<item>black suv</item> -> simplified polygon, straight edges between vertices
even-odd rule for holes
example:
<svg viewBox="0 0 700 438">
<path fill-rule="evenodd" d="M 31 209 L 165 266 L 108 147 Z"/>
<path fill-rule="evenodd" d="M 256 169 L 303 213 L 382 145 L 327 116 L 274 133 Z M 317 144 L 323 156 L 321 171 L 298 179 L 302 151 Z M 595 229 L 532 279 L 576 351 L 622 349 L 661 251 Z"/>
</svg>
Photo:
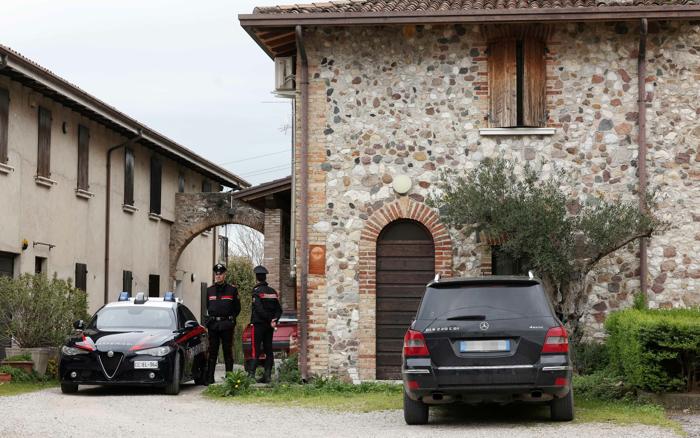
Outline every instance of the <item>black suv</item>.
<svg viewBox="0 0 700 438">
<path fill-rule="evenodd" d="M 434 281 L 428 284 L 415 320 L 404 337 L 402 368 L 404 387 L 404 417 L 407 424 L 424 424 L 428 421 L 429 405 L 455 402 L 474 403 L 503 403 L 517 401 L 549 403 L 552 420 L 569 421 L 574 417 L 573 393 L 571 383 L 572 371 L 567 333 L 560 320 L 555 314 L 540 281 L 534 278 L 491 276 L 479 278 L 455 278 Z"/>
</svg>

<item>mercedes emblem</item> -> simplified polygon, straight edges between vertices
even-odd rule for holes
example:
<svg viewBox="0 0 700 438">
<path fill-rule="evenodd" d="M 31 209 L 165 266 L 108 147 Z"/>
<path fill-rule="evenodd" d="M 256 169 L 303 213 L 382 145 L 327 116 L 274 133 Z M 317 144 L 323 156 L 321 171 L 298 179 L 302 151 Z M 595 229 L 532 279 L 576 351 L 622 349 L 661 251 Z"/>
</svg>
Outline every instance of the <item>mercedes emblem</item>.
<svg viewBox="0 0 700 438">
<path fill-rule="evenodd" d="M 482 321 L 479 326 L 482 331 L 485 331 L 489 329 L 489 323 L 485 321 Z"/>
<path fill-rule="evenodd" d="M 108 350 L 107 356 L 111 358 L 114 356 L 114 352 L 110 350 L 109 352 Z"/>
</svg>

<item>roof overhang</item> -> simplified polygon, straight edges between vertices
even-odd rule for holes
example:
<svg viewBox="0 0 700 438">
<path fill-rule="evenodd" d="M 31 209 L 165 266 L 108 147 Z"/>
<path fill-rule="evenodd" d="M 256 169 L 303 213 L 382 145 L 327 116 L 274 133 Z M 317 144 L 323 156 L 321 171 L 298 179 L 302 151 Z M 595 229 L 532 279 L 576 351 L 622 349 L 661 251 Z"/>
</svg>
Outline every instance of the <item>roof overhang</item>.
<svg viewBox="0 0 700 438">
<path fill-rule="evenodd" d="M 240 188 L 250 187 L 251 183 L 209 161 L 183 146 L 142 124 L 40 66 L 9 49 L 0 45 L 0 74 L 20 83 L 109 128 L 127 138 L 131 138 L 141 133 L 142 138 L 138 143 L 154 150 L 186 166 L 227 187 Z"/>
<path fill-rule="evenodd" d="M 241 25 L 271 58 L 278 56 L 287 56 L 294 51 L 289 48 L 277 45 L 278 38 L 291 38 L 295 26 L 361 26 L 427 24 L 456 24 L 461 23 L 482 24 L 515 23 L 600 22 L 635 21 L 640 19 L 657 20 L 700 20 L 700 5 L 645 6 L 616 6 L 538 9 L 536 8 L 475 10 L 386 12 L 320 13 L 272 13 L 242 14 L 238 16 Z"/>
</svg>

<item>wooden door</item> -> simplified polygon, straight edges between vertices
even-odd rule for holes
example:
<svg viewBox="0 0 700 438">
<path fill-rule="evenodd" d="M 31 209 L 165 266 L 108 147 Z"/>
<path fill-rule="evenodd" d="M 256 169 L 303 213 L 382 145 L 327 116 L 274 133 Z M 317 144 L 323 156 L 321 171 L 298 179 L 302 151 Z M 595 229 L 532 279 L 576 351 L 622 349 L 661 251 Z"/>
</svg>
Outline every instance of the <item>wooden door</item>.
<svg viewBox="0 0 700 438">
<path fill-rule="evenodd" d="M 376 304 L 376 379 L 401 379 L 401 355 L 404 335 L 416 313 L 427 284 L 434 276 L 434 245 L 431 234 L 418 222 L 409 220 L 394 221 L 385 227 L 377 241 Z"/>
</svg>

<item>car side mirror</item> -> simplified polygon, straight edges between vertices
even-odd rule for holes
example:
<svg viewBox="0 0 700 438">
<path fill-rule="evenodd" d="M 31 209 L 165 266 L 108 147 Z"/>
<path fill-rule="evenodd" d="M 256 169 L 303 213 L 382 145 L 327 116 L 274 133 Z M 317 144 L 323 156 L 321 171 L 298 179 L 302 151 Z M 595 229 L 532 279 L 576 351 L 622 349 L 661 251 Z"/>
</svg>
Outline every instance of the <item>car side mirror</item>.
<svg viewBox="0 0 700 438">
<path fill-rule="evenodd" d="M 184 328 L 188 330 L 193 329 L 199 326 L 199 324 L 194 320 L 189 320 L 185 322 L 185 324 Z"/>
<path fill-rule="evenodd" d="M 73 323 L 73 327 L 77 330 L 84 330 L 85 328 L 85 324 L 83 320 L 78 320 Z"/>
</svg>

